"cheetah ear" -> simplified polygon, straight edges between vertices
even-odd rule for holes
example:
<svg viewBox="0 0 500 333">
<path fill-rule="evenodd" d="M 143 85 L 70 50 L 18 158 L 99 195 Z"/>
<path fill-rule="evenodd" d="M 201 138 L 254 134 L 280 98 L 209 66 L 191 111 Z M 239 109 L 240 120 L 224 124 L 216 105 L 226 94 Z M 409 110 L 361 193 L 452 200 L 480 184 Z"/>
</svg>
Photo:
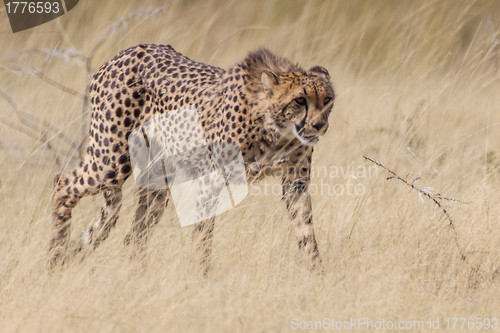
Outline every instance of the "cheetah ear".
<svg viewBox="0 0 500 333">
<path fill-rule="evenodd" d="M 261 75 L 261 81 L 265 91 L 268 96 L 271 96 L 273 93 L 274 87 L 279 84 L 279 80 L 277 76 L 273 72 L 267 71 L 263 71 Z"/>
<path fill-rule="evenodd" d="M 330 80 L 330 76 L 328 70 L 325 68 L 321 66 L 315 66 L 311 68 L 310 67 L 309 71 L 312 72 L 316 73 L 323 77 L 327 80 Z"/>
</svg>

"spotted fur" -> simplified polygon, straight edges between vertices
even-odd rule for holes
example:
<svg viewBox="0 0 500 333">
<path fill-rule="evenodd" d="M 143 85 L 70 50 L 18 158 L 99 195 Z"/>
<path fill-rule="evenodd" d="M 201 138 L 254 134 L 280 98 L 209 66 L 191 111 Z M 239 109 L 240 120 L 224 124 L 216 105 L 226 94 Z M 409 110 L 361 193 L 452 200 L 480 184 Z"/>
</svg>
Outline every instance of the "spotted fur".
<svg viewBox="0 0 500 333">
<path fill-rule="evenodd" d="M 234 143 L 240 148 L 245 162 L 248 181 L 253 181 L 265 175 L 278 175 L 282 177 L 283 194 L 299 247 L 305 254 L 311 267 L 319 267 L 320 262 L 318 249 L 313 229 L 311 199 L 308 189 L 313 145 L 328 129 L 328 119 L 335 97 L 328 71 L 322 67 L 316 66 L 307 71 L 285 58 L 279 57 L 264 48 L 251 53 L 241 62 L 226 70 L 191 60 L 169 46 L 159 45 L 139 45 L 123 51 L 99 68 L 90 85 L 91 118 L 88 147 L 83 160 L 73 171 L 56 176 L 53 197 L 53 219 L 55 230 L 50 246 L 52 263 L 63 262 L 68 252 L 71 211 L 82 197 L 103 193 L 105 200 L 99 219 L 88 228 L 72 248 L 73 253 L 87 247 L 94 248 L 107 238 L 118 218 L 122 197 L 121 187 L 132 172 L 127 138 L 133 130 L 158 115 L 190 105 L 196 106 L 207 143 Z M 164 190 L 139 189 L 137 207 L 132 227 L 124 242 L 144 244 L 148 233 L 161 217 L 170 195 L 168 188 Z M 193 239 L 197 244 L 201 262 L 207 270 L 215 218 L 194 225 Z M 182 121 L 168 125 L 180 128 Z"/>
</svg>

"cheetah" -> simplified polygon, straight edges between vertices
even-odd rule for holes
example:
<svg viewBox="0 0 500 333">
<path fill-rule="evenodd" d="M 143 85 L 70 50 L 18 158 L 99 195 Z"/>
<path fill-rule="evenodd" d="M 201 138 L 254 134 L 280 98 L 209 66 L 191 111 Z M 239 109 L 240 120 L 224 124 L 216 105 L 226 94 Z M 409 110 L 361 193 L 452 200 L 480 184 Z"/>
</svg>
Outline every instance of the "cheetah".
<svg viewBox="0 0 500 333">
<path fill-rule="evenodd" d="M 118 220 L 122 199 L 122 185 L 132 173 L 131 157 L 128 140 L 131 132 L 153 118 L 192 105 L 197 111 L 205 139 L 208 143 L 231 144 L 239 148 L 245 164 L 245 177 L 250 183 L 268 175 L 281 176 L 283 196 L 299 247 L 311 269 L 316 270 L 322 265 L 313 228 L 311 198 L 309 189 L 312 154 L 314 146 L 329 127 L 328 119 L 334 104 L 335 96 L 329 73 L 324 67 L 315 66 L 306 71 L 286 58 L 277 56 L 265 48 L 249 53 L 245 59 L 227 70 L 192 60 L 178 52 L 170 45 L 141 44 L 122 51 L 100 67 L 92 79 L 90 90 L 91 115 L 88 144 L 83 160 L 70 172 L 56 175 L 52 206 L 54 232 L 50 244 L 51 265 L 60 264 L 82 249 L 93 249 L 106 239 Z M 144 245 L 153 226 L 158 223 L 171 195 L 169 188 L 156 189 L 138 187 L 138 202 L 132 226 L 124 242 Z M 96 222 L 92 223 L 77 241 L 69 244 L 71 211 L 82 197 L 103 193 L 105 203 Z M 208 271 L 215 216 L 194 225 L 193 238 L 201 265 Z M 182 119 L 168 125 L 175 131 L 184 124 Z"/>
</svg>

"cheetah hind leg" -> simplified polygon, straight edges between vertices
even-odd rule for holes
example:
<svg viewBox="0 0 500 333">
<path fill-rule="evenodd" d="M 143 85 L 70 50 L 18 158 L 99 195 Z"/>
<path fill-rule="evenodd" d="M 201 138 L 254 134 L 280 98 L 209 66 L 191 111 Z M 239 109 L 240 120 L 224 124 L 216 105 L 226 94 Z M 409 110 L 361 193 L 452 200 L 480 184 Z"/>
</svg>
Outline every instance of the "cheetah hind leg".
<svg viewBox="0 0 500 333">
<path fill-rule="evenodd" d="M 113 188 L 103 192 L 105 203 L 100 211 L 100 215 L 97 221 L 92 224 L 86 231 L 82 233 L 80 239 L 73 247 L 73 254 L 76 254 L 81 251 L 88 248 L 94 249 L 98 247 L 100 243 L 107 239 L 111 230 L 116 224 L 122 204 L 122 192 L 121 188 Z"/>
<path fill-rule="evenodd" d="M 85 166 L 82 161 L 79 166 L 69 173 L 56 175 L 54 181 L 55 185 L 52 197 L 52 216 L 54 229 L 49 248 L 50 259 L 49 264 L 51 268 L 64 264 L 68 256 L 67 252 L 69 245 L 70 234 L 71 212 L 82 197 L 96 194 L 99 190 L 97 186 L 91 186 L 84 181 L 85 173 Z"/>
</svg>

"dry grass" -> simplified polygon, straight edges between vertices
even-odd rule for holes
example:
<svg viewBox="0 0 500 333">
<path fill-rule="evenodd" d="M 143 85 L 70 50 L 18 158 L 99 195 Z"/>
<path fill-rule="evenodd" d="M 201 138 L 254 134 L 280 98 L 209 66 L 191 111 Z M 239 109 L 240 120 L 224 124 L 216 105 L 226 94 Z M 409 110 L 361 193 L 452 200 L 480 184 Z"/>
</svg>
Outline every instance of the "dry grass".
<svg viewBox="0 0 500 333">
<path fill-rule="evenodd" d="M 451 317 L 500 317 L 500 111 L 500 3 L 493 1 L 251 1 L 229 2 L 216 0 L 172 2 L 165 11 L 152 15 L 163 1 L 87 1 L 83 1 L 67 15 L 34 29 L 12 35 L 3 8 L 0 12 L 0 164 L 0 331 L 189 331 L 194 332 L 289 331 L 292 316 L 304 320 L 367 318 L 374 320 L 426 320 Z M 117 227 L 105 243 L 82 262 L 74 262 L 62 272 L 50 273 L 46 268 L 48 243 L 51 231 L 50 199 L 53 174 L 74 165 L 87 120 L 86 106 L 82 101 L 90 72 L 125 47 L 148 42 L 171 44 L 191 58 L 226 67 L 242 59 L 248 51 L 263 45 L 308 67 L 319 63 L 331 71 L 338 95 L 329 133 L 318 143 L 314 162 L 316 191 L 313 195 L 315 228 L 326 271 L 321 279 L 305 272 L 280 198 L 267 192 L 277 191 L 278 181 L 271 179 L 251 188 L 250 195 L 239 207 L 219 217 L 216 227 L 212 274 L 206 281 L 193 273 L 190 242 L 191 228 L 179 228 L 174 209 L 170 206 L 148 245 L 146 261 L 133 260 L 122 241 L 132 219 L 135 201 L 132 181 L 126 184 L 124 208 Z M 417 192 L 398 182 L 385 180 L 388 174 L 362 158 L 365 154 L 411 180 L 420 175 L 419 185 L 436 187 L 435 192 L 471 203 L 444 202 L 457 232 L 428 197 L 420 204 Z M 80 232 L 95 218 L 102 196 L 84 199 L 73 213 L 73 237 Z M 356 184 L 359 192 L 349 195 L 340 191 Z M 356 174 L 341 175 L 340 171 L 355 168 Z M 469 260 L 463 261 L 456 240 Z M 131 14 L 131 19 L 110 27 Z"/>
</svg>

